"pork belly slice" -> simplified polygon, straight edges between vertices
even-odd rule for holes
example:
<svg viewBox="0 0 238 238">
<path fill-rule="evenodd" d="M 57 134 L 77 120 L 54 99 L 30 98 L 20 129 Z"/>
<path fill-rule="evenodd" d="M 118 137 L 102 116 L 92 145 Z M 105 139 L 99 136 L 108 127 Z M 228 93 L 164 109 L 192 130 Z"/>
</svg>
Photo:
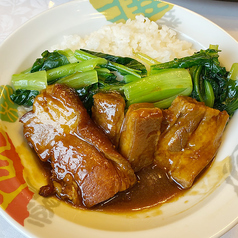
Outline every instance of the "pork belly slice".
<svg viewBox="0 0 238 238">
<path fill-rule="evenodd" d="M 58 192 L 58 194 L 67 193 L 62 198 L 66 197 L 71 198 L 71 201 L 78 201 L 77 194 L 81 194 L 82 203 L 89 206 L 99 203 L 112 196 L 119 191 L 125 190 L 133 185 L 136 181 L 136 177 L 130 163 L 116 151 L 113 145 L 106 135 L 96 125 L 91 119 L 75 91 L 63 85 L 55 84 L 42 91 L 36 98 L 33 105 L 33 110 L 24 115 L 20 120 L 23 124 L 23 129 L 24 135 L 30 144 L 34 149 L 42 161 L 50 161 L 52 166 L 53 175 L 52 179 L 55 192 L 62 190 L 65 192 Z M 81 163 L 77 160 L 84 159 L 83 164 L 89 166 L 91 163 L 94 167 L 90 170 L 80 170 Z M 71 153 L 73 157 L 69 160 L 69 165 L 66 166 L 67 157 L 62 151 L 67 151 L 68 155 Z M 62 172 L 56 169 L 60 163 L 64 164 Z M 105 186 L 106 176 L 108 176 L 108 184 Z M 83 175 L 85 177 L 84 182 L 80 181 Z M 46 195 L 47 188 L 41 193 Z M 72 181 L 70 186 L 66 181 Z M 89 151 L 93 154 L 91 158 Z M 73 193 L 75 197 L 71 197 Z M 52 192 L 52 189 L 47 190 Z"/>
<path fill-rule="evenodd" d="M 119 141 L 121 128 L 124 119 L 125 101 L 124 99 L 119 93 L 115 92 L 111 92 L 105 93 L 102 92 L 98 93 L 93 96 L 94 100 L 94 104 L 92 108 L 92 118 L 97 125 L 102 129 L 117 149 Z"/>
<path fill-rule="evenodd" d="M 165 115 L 163 124 L 164 126 L 157 148 L 155 159 L 155 163 L 166 170 L 171 179 L 173 180 L 184 189 L 190 188 L 193 184 L 195 179 L 201 172 L 212 160 L 216 154 L 221 142 L 222 135 L 229 118 L 229 116 L 225 111 L 221 112 L 218 110 L 210 108 L 204 105 L 204 103 L 198 102 L 194 99 L 183 96 L 178 96 L 174 101 L 169 109 L 164 111 L 164 115 Z"/>
<path fill-rule="evenodd" d="M 62 85 L 54 85 L 48 87 L 44 90 L 35 98 L 33 106 L 33 110 L 29 112 L 22 116 L 20 120 L 23 124 L 23 133 L 28 142 L 30 146 L 34 148 L 39 157 L 42 161 L 46 161 L 50 159 L 51 154 L 51 150 L 57 141 L 63 136 L 67 134 L 74 134 L 77 129 L 80 120 L 81 110 L 84 110 L 83 105 L 76 94 L 73 90 Z"/>
<path fill-rule="evenodd" d="M 82 202 L 87 207 L 91 207 L 98 203 L 98 201 L 103 201 L 108 199 L 118 192 L 120 189 L 121 184 L 120 177 L 114 165 L 100 152 L 93 146 L 73 135 L 67 135 L 59 141 L 57 141 L 51 152 L 51 162 L 53 170 L 52 176 L 52 180 L 55 186 L 57 195 L 62 198 L 73 201 L 73 204 L 78 205 Z"/>
<path fill-rule="evenodd" d="M 136 172 L 149 165 L 154 161 L 154 155 L 159 138 L 160 134 L 160 129 L 162 118 L 162 112 L 159 108 L 155 108 L 152 103 L 139 103 L 137 104 L 133 104 L 128 108 L 121 133 L 119 148 L 120 153 L 129 161 L 132 167 Z"/>
</svg>

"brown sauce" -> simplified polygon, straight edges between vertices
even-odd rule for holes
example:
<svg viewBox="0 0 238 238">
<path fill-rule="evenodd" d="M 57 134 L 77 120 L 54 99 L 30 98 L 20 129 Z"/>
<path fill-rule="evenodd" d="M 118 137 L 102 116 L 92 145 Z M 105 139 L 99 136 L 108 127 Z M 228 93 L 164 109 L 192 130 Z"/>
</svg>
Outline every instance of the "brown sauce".
<svg viewBox="0 0 238 238">
<path fill-rule="evenodd" d="M 152 164 L 136 173 L 137 178 L 138 182 L 131 188 L 125 191 L 117 193 L 116 195 L 109 199 L 89 209 L 89 210 L 121 213 L 125 212 L 138 211 L 145 209 L 152 208 L 178 198 L 184 194 L 187 190 L 182 189 L 174 182 L 169 179 L 165 171 L 157 166 Z M 51 166 L 49 162 L 40 162 L 41 168 L 45 171 L 45 175 L 50 181 L 51 171 Z M 206 173 L 212 165 L 213 161 L 211 161 L 197 177 L 194 182 L 195 185 Z M 73 206 L 75 205 L 70 201 L 67 202 Z M 78 208 L 82 209 L 88 209 L 83 206 Z M 62 201 L 63 200 L 56 195 L 56 198 Z"/>
<path fill-rule="evenodd" d="M 174 199 L 176 199 L 184 194 L 187 190 L 182 189 L 174 182 L 169 179 L 164 169 L 159 168 L 157 165 L 153 164 L 149 166 L 144 168 L 138 172 L 136 174 L 138 182 L 134 186 L 127 190 L 122 192 L 118 192 L 115 196 L 91 208 L 81 207 L 79 206 L 80 209 L 85 209 L 97 211 L 112 212 L 121 213 L 126 212 L 139 211 L 145 209 L 152 208 L 156 206 L 161 205 Z M 51 170 L 51 166 L 50 162 L 41 162 L 39 159 L 40 163 L 40 167 L 45 171 L 45 175 L 50 182 Z M 211 166 L 213 161 L 211 161 L 197 177 L 193 184 L 202 179 Z M 76 206 L 70 201 L 67 202 L 73 206 Z M 55 195 L 57 199 L 62 200 L 61 198 Z"/>
<path fill-rule="evenodd" d="M 174 183 L 169 180 L 165 172 L 156 165 L 152 165 L 147 167 L 136 173 L 138 181 L 133 187 L 125 191 L 117 193 L 115 196 L 108 200 L 93 207 L 92 210 L 98 210 L 112 212 L 125 212 L 136 211 L 141 210 L 146 208 L 150 208 L 160 204 L 164 203 L 173 198 L 180 195 L 183 191 Z"/>
<path fill-rule="evenodd" d="M 153 207 L 157 205 L 160 205 L 172 199 L 181 195 L 185 191 L 180 189 L 176 183 L 170 181 L 164 170 L 155 165 L 150 165 L 136 173 L 137 178 L 138 182 L 131 188 L 125 191 L 117 193 L 116 195 L 109 199 L 89 209 L 92 210 L 102 211 L 109 212 L 126 212 L 137 211 Z M 45 174 L 49 179 L 51 175 L 51 166 L 49 162 L 41 162 L 42 169 L 45 171 Z M 61 200 L 56 194 L 56 196 L 60 201 Z M 73 205 L 69 200 L 69 204 Z M 86 207 L 81 207 L 84 209 Z"/>
</svg>

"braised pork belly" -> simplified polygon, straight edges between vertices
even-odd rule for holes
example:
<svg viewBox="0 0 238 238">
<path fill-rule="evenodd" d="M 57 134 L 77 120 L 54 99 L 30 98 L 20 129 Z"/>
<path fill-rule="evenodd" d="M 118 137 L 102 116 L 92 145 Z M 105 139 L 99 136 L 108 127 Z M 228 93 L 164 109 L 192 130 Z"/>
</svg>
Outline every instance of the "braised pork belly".
<svg viewBox="0 0 238 238">
<path fill-rule="evenodd" d="M 119 151 L 130 163 L 135 172 L 139 171 L 143 168 L 153 163 L 154 159 L 154 155 L 159 138 L 160 134 L 160 128 L 162 120 L 162 112 L 159 108 L 155 108 L 152 103 L 140 103 L 136 104 L 133 104 L 128 108 L 121 132 L 120 142 L 119 147 Z"/>
<path fill-rule="evenodd" d="M 55 193 L 62 199 L 69 200 L 76 205 L 82 204 L 88 208 L 111 197 L 119 191 L 125 190 L 132 186 L 136 181 L 136 177 L 130 163 L 116 151 L 113 145 L 106 135 L 101 131 L 91 119 L 75 91 L 63 85 L 55 84 L 42 91 L 36 98 L 33 105 L 33 110 L 25 114 L 20 120 L 23 124 L 23 132 L 25 137 L 36 152 L 42 161 L 50 161 L 52 168 L 52 175 L 49 185 L 41 189 L 41 194 L 45 196 L 49 196 Z"/>
<path fill-rule="evenodd" d="M 119 151 L 130 163 L 135 172 L 139 171 L 143 168 L 153 163 L 155 150 L 157 145 L 160 133 L 160 127 L 162 119 L 162 112 L 159 108 L 155 108 L 153 103 L 139 103 L 131 105 L 128 109 L 124 119 L 125 103 L 123 98 L 119 93 L 113 92 L 105 93 L 101 92 L 94 95 L 94 104 L 92 108 L 92 118 L 96 123 L 103 130 Z"/>
<path fill-rule="evenodd" d="M 179 95 L 173 102 L 169 109 L 163 110 L 154 107 L 153 103 L 139 103 L 130 105 L 125 115 L 125 102 L 122 96 L 117 92 L 98 93 L 94 95 L 94 104 L 92 108 L 92 117 L 87 113 L 75 90 L 63 85 L 55 84 L 49 86 L 36 97 L 33 106 L 33 110 L 25 114 L 20 120 L 23 124 L 23 133 L 29 144 L 36 152 L 40 160 L 51 165 L 51 174 L 48 185 L 42 187 L 39 192 L 41 196 L 50 196 L 55 195 L 64 200 L 69 201 L 74 205 L 82 207 L 92 207 L 99 203 L 108 204 L 107 200 L 110 199 L 110 203 L 118 192 L 122 192 L 116 197 L 124 200 L 131 194 L 137 194 L 134 189 L 138 189 L 139 193 L 143 193 L 143 187 L 147 188 L 147 194 L 158 194 L 163 193 L 160 189 L 169 183 L 175 192 L 174 185 L 180 190 L 190 188 L 193 184 L 196 178 L 212 160 L 216 154 L 219 147 L 224 130 L 229 118 L 228 114 L 208 107 L 192 98 Z M 148 170 L 159 175 L 151 183 Z M 168 183 L 163 180 L 163 184 L 157 186 L 156 184 L 161 182 L 160 176 L 164 178 L 169 177 Z M 145 181 L 139 180 L 146 177 Z M 159 191 L 153 191 L 157 187 Z"/>
<path fill-rule="evenodd" d="M 190 188 L 193 184 L 195 179 L 205 167 L 209 164 L 216 154 L 221 142 L 222 135 L 229 118 L 229 116 L 225 111 L 221 112 L 218 110 L 207 107 L 202 102 L 198 102 L 194 99 L 183 96 L 178 96 L 173 102 L 170 108 L 163 112 L 164 116 L 162 131 L 155 155 L 155 163 L 162 168 L 164 168 L 172 180 L 176 182 L 180 186 L 185 189 Z"/>
<path fill-rule="evenodd" d="M 92 118 L 97 125 L 102 129 L 117 149 L 119 141 L 121 128 L 124 118 L 125 105 L 125 101 L 124 99 L 119 93 L 115 92 L 106 92 L 108 93 L 99 92 L 93 96 L 94 100 L 94 104 L 92 108 Z"/>
</svg>

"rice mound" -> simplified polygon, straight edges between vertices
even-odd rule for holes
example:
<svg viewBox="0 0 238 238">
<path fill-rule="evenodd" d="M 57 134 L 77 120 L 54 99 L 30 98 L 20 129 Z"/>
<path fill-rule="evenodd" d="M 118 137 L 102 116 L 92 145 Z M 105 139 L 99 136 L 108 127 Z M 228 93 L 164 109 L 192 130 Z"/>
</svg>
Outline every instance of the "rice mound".
<svg viewBox="0 0 238 238">
<path fill-rule="evenodd" d="M 195 50 L 192 47 L 192 43 L 178 38 L 176 32 L 165 25 L 160 26 L 142 15 L 138 15 L 134 20 L 129 19 L 124 23 L 115 23 L 106 25 L 97 31 L 91 33 L 83 38 L 78 35 L 72 35 L 64 36 L 63 41 L 58 45 L 53 46 L 53 49 L 64 49 L 69 48 L 73 50 L 81 48 L 115 55 L 118 56 L 124 56 L 133 57 L 133 52 L 141 52 L 161 62 L 166 62 L 174 59 L 175 58 L 179 58 L 193 54 Z"/>
</svg>

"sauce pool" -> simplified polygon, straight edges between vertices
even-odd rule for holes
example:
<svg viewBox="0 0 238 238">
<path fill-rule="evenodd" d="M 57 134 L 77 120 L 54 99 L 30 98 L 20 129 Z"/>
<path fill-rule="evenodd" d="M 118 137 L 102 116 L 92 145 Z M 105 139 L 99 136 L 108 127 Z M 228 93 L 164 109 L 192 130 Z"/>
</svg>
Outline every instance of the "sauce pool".
<svg viewBox="0 0 238 238">
<path fill-rule="evenodd" d="M 174 183 L 169 180 L 164 170 L 155 165 L 151 165 L 143 169 L 136 173 L 138 181 L 133 187 L 125 191 L 117 193 L 114 197 L 91 208 L 93 210 L 98 210 L 112 212 L 126 212 L 142 210 L 142 209 L 154 207 L 155 206 L 164 203 L 173 198 L 180 195 L 183 191 Z"/>
</svg>

